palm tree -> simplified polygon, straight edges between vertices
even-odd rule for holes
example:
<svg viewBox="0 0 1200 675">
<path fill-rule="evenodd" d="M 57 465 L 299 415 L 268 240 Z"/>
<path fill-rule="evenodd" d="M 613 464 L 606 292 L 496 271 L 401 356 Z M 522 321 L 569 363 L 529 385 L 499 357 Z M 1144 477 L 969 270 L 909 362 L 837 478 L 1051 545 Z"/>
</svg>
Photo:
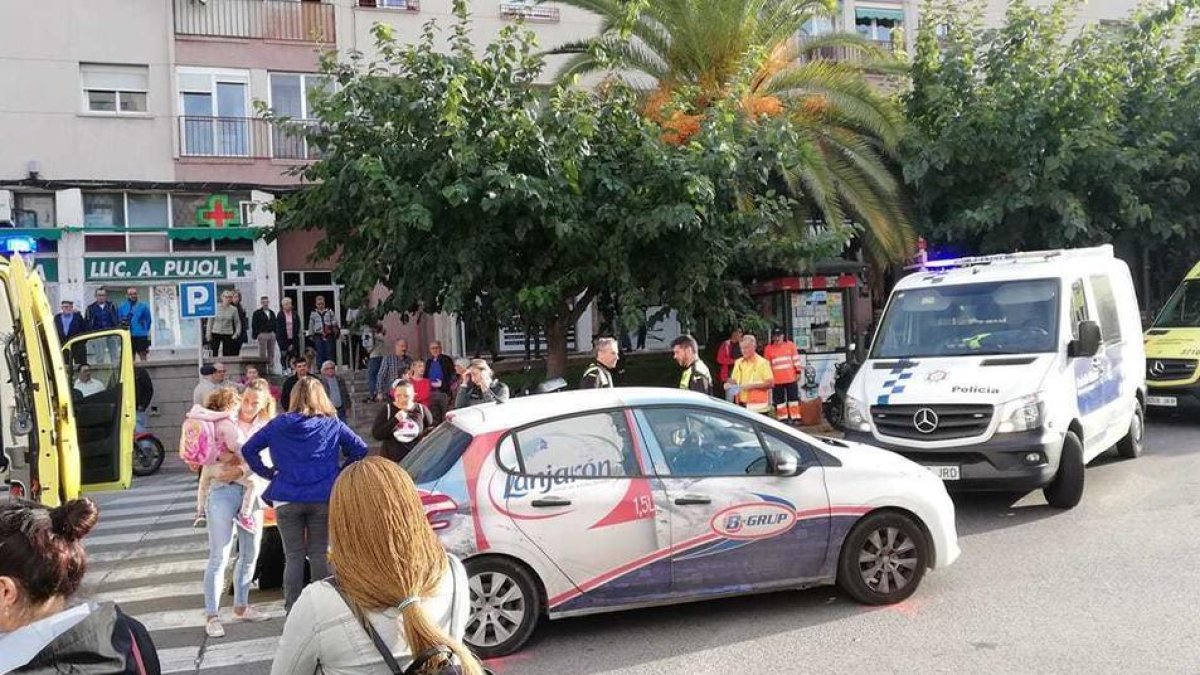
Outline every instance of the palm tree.
<svg viewBox="0 0 1200 675">
<path fill-rule="evenodd" d="M 876 264 L 896 263 L 910 255 L 914 238 L 902 201 L 901 188 L 891 166 L 903 130 L 899 108 L 868 80 L 867 73 L 892 74 L 903 71 L 903 64 L 857 34 L 842 32 L 810 35 L 809 27 L 832 16 L 836 0 L 557 0 L 601 16 L 602 30 L 596 38 L 561 45 L 549 53 L 572 55 L 559 75 L 564 79 L 601 72 L 620 78 L 647 92 L 647 113 L 654 115 L 679 92 L 689 92 L 693 108 L 702 109 L 725 96 L 741 94 L 743 109 L 753 115 L 787 114 L 800 125 L 810 143 L 812 162 L 783 172 L 785 180 L 796 195 L 809 198 L 828 223 L 852 219 L 865 229 L 865 243 Z M 677 112 L 666 126 L 674 129 L 672 139 L 681 142 L 698 126 Z"/>
</svg>

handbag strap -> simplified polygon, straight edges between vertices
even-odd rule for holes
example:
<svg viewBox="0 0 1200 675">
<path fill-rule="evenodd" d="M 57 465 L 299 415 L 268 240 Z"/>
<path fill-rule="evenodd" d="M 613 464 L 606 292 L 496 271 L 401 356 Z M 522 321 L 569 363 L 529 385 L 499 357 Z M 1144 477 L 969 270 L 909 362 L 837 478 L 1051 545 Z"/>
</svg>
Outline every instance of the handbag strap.
<svg viewBox="0 0 1200 675">
<path fill-rule="evenodd" d="M 387 666 L 393 675 L 406 675 L 409 671 L 400 667 L 394 656 L 374 627 L 369 618 L 360 612 L 357 607 L 344 592 L 335 578 L 330 578 L 331 584 L 359 622 L 368 635 Z"/>
<path fill-rule="evenodd" d="M 137 641 L 137 637 L 133 630 L 129 628 L 129 633 L 131 640 L 131 651 L 137 670 L 138 675 L 148 675 L 142 655 Z"/>
</svg>

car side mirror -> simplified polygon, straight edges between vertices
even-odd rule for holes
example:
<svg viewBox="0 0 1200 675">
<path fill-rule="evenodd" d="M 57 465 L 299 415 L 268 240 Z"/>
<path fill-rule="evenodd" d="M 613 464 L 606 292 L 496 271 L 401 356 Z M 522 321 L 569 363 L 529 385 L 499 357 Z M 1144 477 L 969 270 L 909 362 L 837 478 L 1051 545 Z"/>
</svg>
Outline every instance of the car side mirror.
<svg viewBox="0 0 1200 675">
<path fill-rule="evenodd" d="M 775 453 L 773 458 L 774 460 L 774 474 L 781 476 L 793 476 L 798 472 L 799 467 L 797 458 L 789 453 Z"/>
<path fill-rule="evenodd" d="M 1099 351 L 1101 343 L 1101 332 L 1098 322 L 1087 320 L 1078 323 L 1078 337 L 1070 342 L 1068 346 L 1068 356 L 1075 358 L 1090 358 L 1096 355 Z"/>
</svg>

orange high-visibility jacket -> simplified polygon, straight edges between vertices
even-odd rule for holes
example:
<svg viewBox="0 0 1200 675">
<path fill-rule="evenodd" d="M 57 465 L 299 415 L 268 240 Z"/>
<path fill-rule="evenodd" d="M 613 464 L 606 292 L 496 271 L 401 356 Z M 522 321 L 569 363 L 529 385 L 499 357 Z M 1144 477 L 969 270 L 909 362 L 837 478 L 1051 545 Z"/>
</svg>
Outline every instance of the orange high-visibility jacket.
<svg viewBox="0 0 1200 675">
<path fill-rule="evenodd" d="M 764 349 L 764 356 L 770 363 L 775 384 L 789 384 L 797 381 L 799 373 L 803 371 L 804 365 L 801 357 L 794 343 L 785 339 L 781 344 L 769 343 Z"/>
</svg>

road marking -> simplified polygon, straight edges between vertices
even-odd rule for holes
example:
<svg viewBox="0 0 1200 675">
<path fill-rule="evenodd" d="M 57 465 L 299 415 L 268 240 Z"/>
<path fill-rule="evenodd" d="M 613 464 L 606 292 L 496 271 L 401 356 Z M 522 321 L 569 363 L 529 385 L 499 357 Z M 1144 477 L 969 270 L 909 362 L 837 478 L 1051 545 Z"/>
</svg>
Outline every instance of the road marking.
<svg viewBox="0 0 1200 675">
<path fill-rule="evenodd" d="M 101 500 L 109 503 L 117 503 L 123 501 L 153 496 L 176 494 L 188 491 L 189 483 L 178 482 L 178 483 L 163 484 L 150 487 L 132 489 L 121 493 L 117 493 L 112 500 L 107 499 Z"/>
<path fill-rule="evenodd" d="M 194 536 L 205 536 L 206 530 L 191 527 L 162 530 L 154 530 L 128 533 L 104 535 L 86 538 L 84 542 L 87 547 L 94 547 L 117 544 L 127 544 L 171 538 Z"/>
<path fill-rule="evenodd" d="M 201 671 L 218 668 L 254 663 L 271 662 L 274 658 L 279 640 L 278 636 L 258 639 L 226 642 L 216 640 L 210 641 L 204 651 Z M 166 674 L 191 671 L 196 671 L 199 654 L 199 647 L 184 647 L 180 648 L 160 650 L 158 654 L 162 673 Z"/>
<path fill-rule="evenodd" d="M 206 621 L 206 612 L 202 609 L 150 612 L 134 615 L 137 619 L 145 625 L 150 632 L 186 628 L 204 628 Z M 275 619 L 280 619 L 285 616 L 283 599 L 269 602 L 253 604 L 254 609 L 263 615 Z M 232 610 L 225 610 L 222 617 L 222 621 L 232 624 L 237 623 L 232 614 Z"/>
<path fill-rule="evenodd" d="M 103 570 L 88 573 L 85 577 L 84 583 L 91 585 L 101 585 L 144 578 L 148 580 L 167 575 L 202 572 L 207 569 L 207 557 L 198 560 L 176 561 L 145 565 L 121 566 L 115 569 Z M 206 553 L 204 549 L 200 548 L 197 553 Z M 135 559 L 128 562 L 136 562 Z"/>
<path fill-rule="evenodd" d="M 166 584 L 161 584 L 101 592 L 92 594 L 85 594 L 85 597 L 98 601 L 110 601 L 124 604 L 152 600 L 158 600 L 183 597 L 196 598 L 202 598 L 204 591 L 202 578 L 194 581 Z"/>
<path fill-rule="evenodd" d="M 151 506 L 153 505 L 170 504 L 190 497 L 193 499 L 196 492 L 182 489 L 172 493 L 157 495 L 153 495 L 143 498 L 139 496 L 134 496 L 124 497 L 100 506 L 102 511 L 105 506 L 130 505 L 138 505 L 148 510 L 152 508 L 164 508 L 161 506 Z"/>
<path fill-rule="evenodd" d="M 117 508 L 100 507 L 100 518 L 101 524 L 107 520 L 126 518 L 133 516 L 142 516 L 148 513 L 154 513 L 195 512 L 195 502 L 194 498 L 187 501 L 165 507 L 156 507 L 152 509 L 141 506 L 132 506 Z"/>
<path fill-rule="evenodd" d="M 104 551 L 88 555 L 89 569 L 110 567 L 117 563 L 133 563 L 140 559 L 153 557 L 186 553 L 207 553 L 207 543 L 187 542 L 180 543 L 163 544 Z M 198 529 L 197 533 L 205 533 L 204 529 Z"/>
<path fill-rule="evenodd" d="M 186 523 L 190 525 L 195 519 L 194 506 L 186 509 L 173 512 L 164 512 L 156 515 L 139 518 L 117 519 L 106 518 L 102 511 L 98 523 L 92 533 L 99 533 L 109 530 L 138 527 L 145 528 L 158 525 L 177 523 Z M 92 538 L 88 538 L 84 543 L 91 543 Z"/>
</svg>

